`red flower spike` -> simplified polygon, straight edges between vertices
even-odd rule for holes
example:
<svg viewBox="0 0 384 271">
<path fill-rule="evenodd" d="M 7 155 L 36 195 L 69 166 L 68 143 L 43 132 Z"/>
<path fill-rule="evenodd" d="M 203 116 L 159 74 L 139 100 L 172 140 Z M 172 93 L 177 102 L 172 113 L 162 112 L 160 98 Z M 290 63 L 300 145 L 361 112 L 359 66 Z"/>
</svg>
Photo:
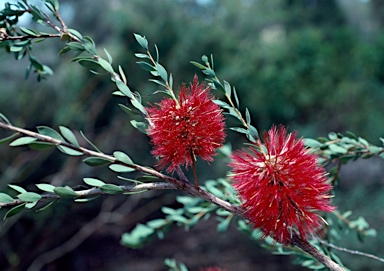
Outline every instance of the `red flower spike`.
<svg viewBox="0 0 384 271">
<path fill-rule="evenodd" d="M 238 151 L 232 154 L 232 161 L 229 165 L 232 169 L 232 176 L 234 187 L 237 190 L 247 217 L 255 228 L 260 228 L 265 237 L 270 236 L 275 240 L 285 245 L 289 245 L 293 231 L 298 231 L 301 237 L 306 241 L 308 233 L 314 235 L 321 227 L 324 221 L 315 211 L 331 212 L 336 208 L 330 205 L 330 198 L 329 191 L 333 188 L 327 181 L 326 170 L 317 163 L 317 156 L 304 147 L 304 140 L 296 138 L 297 133 L 289 134 L 282 125 L 278 128 L 274 126 L 267 132 L 263 133 L 264 147 L 259 139 L 255 145 L 246 150 Z"/>
<path fill-rule="evenodd" d="M 209 162 L 213 161 L 213 157 L 217 148 L 222 146 L 225 137 L 224 126 L 224 119 L 221 108 L 212 101 L 213 97 L 209 94 L 210 88 L 203 84 L 199 84 L 196 74 L 193 81 L 189 87 L 183 85 L 180 90 L 178 101 L 168 98 L 161 101 L 158 105 L 147 108 L 148 116 L 150 127 L 148 131 L 153 147 L 152 154 L 159 157 L 158 167 L 165 168 L 168 164 L 167 172 L 174 172 L 178 166 L 185 165 L 185 167 L 192 166 L 197 156 L 199 156 L 204 160 Z"/>
</svg>

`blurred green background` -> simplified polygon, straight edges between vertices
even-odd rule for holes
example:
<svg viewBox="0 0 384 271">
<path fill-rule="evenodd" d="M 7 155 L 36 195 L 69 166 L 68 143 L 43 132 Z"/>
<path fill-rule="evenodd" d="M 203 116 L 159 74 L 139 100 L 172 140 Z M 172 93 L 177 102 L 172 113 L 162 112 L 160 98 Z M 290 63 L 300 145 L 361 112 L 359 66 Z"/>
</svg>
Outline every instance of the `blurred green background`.
<svg viewBox="0 0 384 271">
<path fill-rule="evenodd" d="M 255 126 L 261 131 L 270 128 L 272 124 L 284 124 L 304 137 L 326 136 L 329 131 L 339 132 L 352 131 L 377 145 L 384 132 L 384 1 L 378 0 L 132 0 L 62 0 L 60 4 L 60 11 L 67 25 L 94 39 L 102 56 L 104 47 L 112 54 L 115 66 L 121 65 L 127 74 L 129 86 L 142 94 L 145 101 L 155 101 L 161 97 L 151 95 L 158 87 L 147 80 L 151 77 L 136 65 L 134 54 L 140 50 L 132 34 L 138 33 L 147 37 L 151 45 L 156 43 L 160 51 L 160 61 L 175 78 L 175 86 L 191 81 L 195 72 L 202 81 L 204 76 L 188 61 L 200 61 L 201 55 L 214 55 L 217 76 L 233 84 L 238 92 L 242 109 L 249 108 Z M 187 233 L 180 229 L 173 229 L 164 240 L 156 240 L 144 249 L 132 250 L 119 245 L 120 236 L 136 224 L 158 216 L 161 205 L 174 205 L 174 199 L 178 192 L 149 192 L 138 196 L 108 196 L 87 204 L 76 204 L 62 199 L 56 206 L 38 214 L 27 212 L 0 223 L 0 270 L 167 270 L 162 263 L 165 258 L 177 258 L 195 271 L 200 266 L 218 265 L 229 270 L 305 270 L 292 264 L 289 257 L 272 255 L 232 227 L 227 234 L 215 233 L 216 221 L 208 221 Z M 46 125 L 57 129 L 60 124 L 83 133 L 107 154 L 119 149 L 132 156 L 137 163 L 152 166 L 155 160 L 149 155 L 150 147 L 148 138 L 130 126 L 130 117 L 116 105 L 125 101 L 110 94 L 115 90 L 109 78 L 92 74 L 78 64 L 70 63 L 71 55 L 57 56 L 64 44 L 58 40 L 47 40 L 34 48 L 33 52 L 39 60 L 53 69 L 55 74 L 39 84 L 32 73 L 26 81 L 24 76 L 28 60 L 15 61 L 11 54 L 0 50 L 0 112 L 7 116 L 14 125 L 30 129 L 40 125 Z M 378 158 L 354 162 L 343 168 L 339 185 L 335 190 L 335 203 L 341 212 L 354 210 L 353 217 L 364 216 L 373 228 L 378 231 L 378 236 L 360 243 L 354 234 L 342 235 L 336 244 L 384 257 L 384 236 L 381 228 L 384 222 L 383 161 Z M 82 177 L 96 177 L 109 182 L 118 183 L 116 176 L 105 168 L 91 168 L 81 164 L 81 158 L 69 158 L 57 151 L 36 152 L 25 148 L 14 148 L 1 145 L 0 150 L 0 191 L 11 192 L 6 184 L 17 184 L 36 192 L 35 183 L 51 183 L 57 186 L 82 184 Z M 350 270 L 378 270 L 384 267 L 380 263 L 367 258 L 337 253 Z M 225 176 L 227 169 L 225 159 L 216 159 L 211 168 L 200 164 L 199 173 L 201 180 Z M 228 139 L 236 150 L 246 140 L 242 137 L 228 130 Z M 27 17 L 21 25 L 34 28 Z M 31 2 L 41 6 L 40 0 Z M 0 136 L 9 134 L 0 130 Z M 1 8 L 6 1 L 0 0 Z M 6 210 L 0 210 L 3 216 Z"/>
</svg>

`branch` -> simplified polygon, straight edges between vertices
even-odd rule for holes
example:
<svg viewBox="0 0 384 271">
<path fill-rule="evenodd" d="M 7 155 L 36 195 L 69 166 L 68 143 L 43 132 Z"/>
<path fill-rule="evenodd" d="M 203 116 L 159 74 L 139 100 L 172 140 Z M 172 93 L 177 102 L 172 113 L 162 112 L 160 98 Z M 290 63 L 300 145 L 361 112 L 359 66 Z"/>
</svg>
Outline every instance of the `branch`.
<svg viewBox="0 0 384 271">
<path fill-rule="evenodd" d="M 10 40 L 19 40 L 21 41 L 30 39 L 34 39 L 51 38 L 59 38 L 63 35 L 61 34 L 50 34 L 32 35 L 14 36 L 9 36 L 9 35 L 2 32 L 0 34 L 0 42 Z"/>
<path fill-rule="evenodd" d="M 69 143 L 58 140 L 48 136 L 43 135 L 8 124 L 0 121 L 0 128 L 18 132 L 35 138 L 40 141 L 51 143 L 55 145 L 61 145 L 83 153 L 84 155 L 97 157 L 107 159 L 112 163 L 119 164 L 136 169 L 136 170 L 156 177 L 173 185 L 173 189 L 184 191 L 193 196 L 199 197 L 220 207 L 238 216 L 243 219 L 247 219 L 245 215 L 245 211 L 241 208 L 223 200 L 208 192 L 187 182 L 165 175 L 151 168 L 135 164 L 129 164 L 119 161 L 117 161 L 115 157 L 100 152 L 96 152 L 82 147 L 78 147 Z M 313 246 L 306 241 L 302 240 L 300 236 L 295 233 L 293 233 L 291 244 L 298 247 L 312 256 L 331 270 L 336 271 L 344 271 L 344 269 L 325 255 L 320 252 Z"/>
<path fill-rule="evenodd" d="M 372 254 L 366 253 L 360 251 L 347 249 L 347 248 L 340 247 L 333 244 L 320 239 L 317 239 L 319 242 L 331 248 L 344 252 L 352 254 L 357 255 L 368 257 L 381 262 L 384 262 L 384 259 L 376 256 Z"/>
<path fill-rule="evenodd" d="M 138 193 L 147 191 L 152 190 L 163 190 L 176 189 L 174 185 L 164 182 L 157 183 L 145 183 L 136 185 L 118 186 L 124 190 L 120 193 Z M 88 197 L 109 194 L 99 188 L 94 187 L 94 188 L 83 190 L 74 191 L 78 196 L 76 197 Z M 16 199 L 12 202 L 0 202 L 0 208 L 5 207 L 12 207 L 26 202 L 20 199 Z M 56 194 L 52 193 L 45 193 L 41 194 L 42 198 L 39 202 L 46 200 L 54 200 L 62 198 L 62 197 Z"/>
</svg>

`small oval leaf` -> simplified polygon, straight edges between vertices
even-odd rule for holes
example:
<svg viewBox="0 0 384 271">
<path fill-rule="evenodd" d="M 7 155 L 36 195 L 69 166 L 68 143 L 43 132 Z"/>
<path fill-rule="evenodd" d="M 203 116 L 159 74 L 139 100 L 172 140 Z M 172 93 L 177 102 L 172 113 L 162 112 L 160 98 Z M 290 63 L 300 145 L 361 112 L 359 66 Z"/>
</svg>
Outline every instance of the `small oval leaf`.
<svg viewBox="0 0 384 271">
<path fill-rule="evenodd" d="M 115 151 L 113 154 L 114 156 L 117 160 L 127 164 L 133 164 L 133 162 L 129 156 L 123 152 L 119 151 Z"/>
<path fill-rule="evenodd" d="M 67 198 L 71 198 L 78 197 L 78 194 L 76 192 L 69 188 L 65 187 L 58 187 L 54 188 L 54 193 L 58 195 L 59 196 Z"/>
<path fill-rule="evenodd" d="M 48 136 L 61 141 L 65 141 L 64 139 L 58 132 L 51 128 L 46 126 L 39 126 L 37 127 L 38 133 L 43 135 Z"/>
<path fill-rule="evenodd" d="M 12 202 L 15 200 L 12 197 L 7 194 L 3 193 L 0 193 L 0 202 L 3 203 L 7 203 Z"/>
<path fill-rule="evenodd" d="M 100 189 L 106 193 L 111 194 L 122 193 L 124 190 L 120 187 L 116 185 L 112 184 L 105 184 L 101 186 L 100 185 Z"/>
<path fill-rule="evenodd" d="M 39 194 L 32 192 L 28 192 L 20 194 L 17 197 L 21 200 L 27 202 L 34 202 L 38 201 L 42 198 Z"/>
<path fill-rule="evenodd" d="M 60 131 L 63 136 L 66 140 L 72 144 L 78 147 L 80 146 L 73 132 L 68 128 L 63 126 L 59 126 Z"/>
<path fill-rule="evenodd" d="M 14 207 L 7 212 L 4 217 L 4 220 L 17 214 L 23 210 L 25 206 L 25 203 Z"/>
<path fill-rule="evenodd" d="M 136 170 L 135 169 L 125 166 L 117 164 L 113 164 L 108 167 L 113 171 L 120 173 L 132 172 Z"/>
<path fill-rule="evenodd" d="M 97 166 L 102 166 L 110 163 L 113 162 L 105 158 L 95 157 L 88 157 L 83 160 L 84 163 L 90 166 L 96 167 Z"/>
<path fill-rule="evenodd" d="M 106 184 L 102 181 L 94 178 L 84 178 L 83 181 L 87 184 L 91 186 L 98 187 L 105 185 Z"/>
<path fill-rule="evenodd" d="M 50 184 L 36 184 L 36 185 L 39 189 L 43 191 L 48 192 L 54 193 L 55 186 L 54 186 Z"/>
<path fill-rule="evenodd" d="M 33 137 L 28 137 L 29 136 L 25 137 L 22 137 L 17 139 L 10 143 L 10 146 L 17 146 L 26 145 L 31 143 L 37 140 L 37 139 Z"/>
<path fill-rule="evenodd" d="M 82 152 L 75 150 L 65 146 L 60 145 L 56 147 L 58 148 L 58 149 L 65 154 L 72 156 L 82 156 L 83 154 Z"/>
</svg>

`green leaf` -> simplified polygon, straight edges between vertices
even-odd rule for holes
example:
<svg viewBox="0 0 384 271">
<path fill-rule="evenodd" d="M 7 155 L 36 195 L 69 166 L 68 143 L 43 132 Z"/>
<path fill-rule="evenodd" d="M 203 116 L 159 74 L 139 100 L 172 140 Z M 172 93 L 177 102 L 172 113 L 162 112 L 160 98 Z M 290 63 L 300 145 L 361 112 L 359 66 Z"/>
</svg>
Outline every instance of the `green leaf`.
<svg viewBox="0 0 384 271">
<path fill-rule="evenodd" d="M 147 39 L 143 36 L 136 34 L 134 34 L 135 38 L 141 47 L 148 51 L 148 43 Z"/>
<path fill-rule="evenodd" d="M 218 232 L 222 232 L 227 231 L 230 223 L 230 219 L 225 219 L 221 221 L 217 226 L 217 230 Z"/>
<path fill-rule="evenodd" d="M 20 193 L 26 193 L 27 191 L 23 188 L 19 186 L 15 185 L 8 184 L 9 187 Z"/>
<path fill-rule="evenodd" d="M 116 185 L 112 184 L 105 184 L 101 186 L 100 185 L 100 189 L 106 193 L 111 194 L 123 193 L 121 192 L 125 191 L 120 187 Z"/>
<path fill-rule="evenodd" d="M 85 140 L 93 147 L 96 151 L 101 153 L 101 151 L 95 146 L 97 145 L 95 145 L 86 137 L 82 131 L 80 131 L 80 133 Z"/>
<path fill-rule="evenodd" d="M 36 211 L 36 212 L 40 212 L 45 210 L 49 208 L 49 207 L 55 203 L 53 200 L 52 202 L 50 202 L 44 206 L 40 208 L 37 210 Z"/>
<path fill-rule="evenodd" d="M 87 184 L 94 187 L 99 187 L 103 185 L 104 185 L 106 184 L 102 181 L 98 179 L 92 178 L 84 178 L 83 181 Z"/>
<path fill-rule="evenodd" d="M 110 160 L 105 158 L 95 157 L 88 157 L 83 160 L 84 163 L 90 166 L 96 167 L 97 166 L 102 166 L 114 162 Z"/>
<path fill-rule="evenodd" d="M 123 94 L 131 99 L 133 99 L 133 95 L 131 91 L 127 85 L 123 82 L 119 80 L 117 80 L 116 83 L 117 87 Z"/>
<path fill-rule="evenodd" d="M 168 224 L 168 221 L 165 219 L 154 219 L 156 220 L 152 220 L 147 223 L 147 227 L 148 226 L 153 229 L 158 229 Z"/>
<path fill-rule="evenodd" d="M 115 151 L 113 154 L 114 157 L 119 161 L 124 163 L 133 165 L 134 164 L 130 157 L 126 154 L 123 152 L 119 151 Z"/>
<path fill-rule="evenodd" d="M 4 219 L 4 220 L 17 214 L 22 211 L 25 207 L 26 204 L 24 202 L 23 204 L 16 206 L 11 209 L 5 214 Z"/>
<path fill-rule="evenodd" d="M 32 192 L 28 192 L 20 194 L 17 197 L 21 200 L 27 202 L 34 202 L 38 201 L 42 198 L 39 194 Z"/>
<path fill-rule="evenodd" d="M 160 64 L 158 62 L 156 65 L 157 71 L 162 79 L 165 81 L 168 81 L 168 77 L 166 69 Z"/>
<path fill-rule="evenodd" d="M 13 134 L 7 137 L 0 140 L 0 145 L 3 144 L 10 142 L 11 140 L 18 136 L 18 133 L 14 133 L 16 134 Z"/>
<path fill-rule="evenodd" d="M 78 197 L 78 194 L 72 189 L 68 187 L 57 187 L 55 188 L 54 189 L 54 193 L 58 195 L 59 196 L 66 198 L 71 198 Z"/>
<path fill-rule="evenodd" d="M 42 183 L 44 184 L 36 184 L 37 187 L 41 190 L 47 192 L 54 193 L 55 186 L 54 186 L 50 184 L 46 184 Z"/>
<path fill-rule="evenodd" d="M 137 129 L 141 132 L 145 134 L 147 134 L 148 125 L 147 124 L 143 122 L 139 122 L 135 120 L 131 120 L 130 123 L 133 124 L 131 125 Z"/>
<path fill-rule="evenodd" d="M 125 233 L 122 235 L 121 244 L 127 246 L 134 248 L 136 248 L 142 246 L 145 241 L 155 233 L 155 230 L 147 226 L 142 224 L 138 224 L 130 233 Z"/>
<path fill-rule="evenodd" d="M 59 145 L 56 147 L 62 152 L 65 154 L 72 156 L 82 156 L 83 154 L 82 152 L 75 150 L 65 146 Z"/>
<path fill-rule="evenodd" d="M 244 128 L 240 127 L 232 127 L 229 129 L 235 131 L 239 133 L 247 134 L 250 132 Z"/>
<path fill-rule="evenodd" d="M 305 146 L 312 148 L 319 148 L 322 144 L 318 141 L 314 139 L 308 138 L 303 139 L 305 140 Z"/>
<path fill-rule="evenodd" d="M 149 59 L 149 56 L 146 54 L 139 53 L 135 53 L 134 55 L 139 58 L 144 58 Z"/>
<path fill-rule="evenodd" d="M 114 74 L 114 71 L 110 63 L 107 61 L 101 58 L 100 59 L 99 57 L 98 62 L 102 68 L 108 72 L 108 73 L 113 74 Z"/>
<path fill-rule="evenodd" d="M 7 194 L 3 193 L 0 193 L 0 202 L 3 203 L 7 203 L 12 202 L 15 200 L 12 197 Z"/>
<path fill-rule="evenodd" d="M 5 123 L 10 124 L 11 124 L 9 120 L 8 119 L 4 114 L 0 113 L 0 117 Z"/>
<path fill-rule="evenodd" d="M 156 71 L 156 68 L 152 65 L 148 63 L 143 61 L 138 61 L 140 62 L 136 62 L 141 68 L 147 71 L 153 72 L 151 71 Z"/>
<path fill-rule="evenodd" d="M 24 33 L 28 35 L 35 36 L 36 36 L 39 34 L 34 31 L 30 29 L 20 26 L 20 30 Z"/>
<path fill-rule="evenodd" d="M 81 33 L 74 29 L 68 29 L 68 32 L 77 37 L 78 39 L 83 40 L 83 35 L 82 37 Z"/>
<path fill-rule="evenodd" d="M 37 129 L 39 134 L 47 136 L 61 141 L 65 141 L 64 139 L 58 132 L 51 128 L 46 126 L 38 126 Z"/>
<path fill-rule="evenodd" d="M 17 139 L 10 143 L 10 146 L 17 146 L 26 145 L 31 143 L 37 140 L 36 138 L 27 136 L 26 137 L 22 137 Z"/>
<path fill-rule="evenodd" d="M 55 144 L 47 142 L 39 142 L 38 141 L 28 144 L 29 147 L 34 150 L 45 150 L 50 149 L 55 146 Z"/>
<path fill-rule="evenodd" d="M 195 66 L 200 69 L 204 70 L 207 68 L 205 66 L 199 63 L 194 61 L 191 61 L 189 62 Z"/>
<path fill-rule="evenodd" d="M 108 167 L 113 171 L 120 173 L 132 172 L 136 170 L 135 169 L 130 167 L 125 166 L 117 164 L 113 164 Z"/>
<path fill-rule="evenodd" d="M 91 55 L 96 56 L 97 54 L 97 53 L 94 41 L 88 36 L 84 36 L 83 43 L 83 45 L 86 51 L 90 53 Z"/>
<path fill-rule="evenodd" d="M 329 150 L 331 150 L 331 152 L 340 154 L 345 154 L 349 151 L 348 150 L 342 147 L 335 144 L 331 144 L 330 146 L 329 144 Z"/>
<path fill-rule="evenodd" d="M 131 100 L 131 104 L 142 113 L 142 114 L 147 115 L 147 113 L 144 107 L 143 106 L 139 101 L 135 100 Z M 131 122 L 132 124 L 132 121 Z"/>
<path fill-rule="evenodd" d="M 77 51 L 81 51 L 79 52 L 85 51 L 85 49 L 83 45 L 81 43 L 77 42 L 69 42 L 68 44 L 67 42 L 67 47 L 72 50 Z"/>
<path fill-rule="evenodd" d="M 78 147 L 80 147 L 80 146 L 73 132 L 68 128 L 63 126 L 59 126 L 60 131 L 64 138 L 69 142 L 74 145 Z"/>
</svg>

